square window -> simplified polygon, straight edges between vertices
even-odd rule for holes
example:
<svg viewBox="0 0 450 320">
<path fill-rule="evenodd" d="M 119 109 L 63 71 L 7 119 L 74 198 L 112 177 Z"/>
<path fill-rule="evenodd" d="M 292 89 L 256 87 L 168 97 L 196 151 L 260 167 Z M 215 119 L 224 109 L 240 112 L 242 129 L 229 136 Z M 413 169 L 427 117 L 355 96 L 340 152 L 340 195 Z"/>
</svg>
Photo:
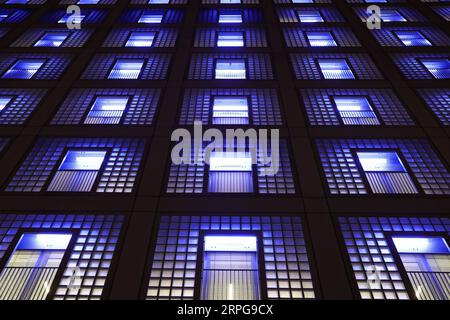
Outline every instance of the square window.
<svg viewBox="0 0 450 320">
<path fill-rule="evenodd" d="M 115 64 L 108 77 L 108 79 L 138 79 L 142 68 L 144 64 L 144 59 L 118 59 Z"/>
<path fill-rule="evenodd" d="M 153 43 L 154 37 L 155 39 L 156 33 L 154 32 L 131 32 L 127 41 L 125 45 L 125 47 L 151 47 Z"/>
<path fill-rule="evenodd" d="M 376 125 L 380 124 L 377 117 L 372 108 L 367 98 L 360 96 L 344 96 L 340 97 L 336 96 L 333 99 L 336 105 L 338 111 L 345 125 Z"/>
<path fill-rule="evenodd" d="M 248 101 L 246 97 L 214 97 L 213 104 L 213 124 L 248 124 Z"/>
<path fill-rule="evenodd" d="M 310 31 L 306 32 L 307 36 L 309 42 L 312 47 L 322 47 L 337 46 L 337 45 L 331 33 L 332 32 L 308 32 Z"/>
<path fill-rule="evenodd" d="M 12 101 L 13 97 L 4 96 L 0 96 L 0 112 L 7 107 L 8 104 Z"/>
<path fill-rule="evenodd" d="M 98 171 L 101 167 L 103 163 L 106 156 L 106 151 L 88 151 L 68 150 L 58 170 L 67 171 L 82 171 L 91 170 Z"/>
<path fill-rule="evenodd" d="M 241 59 L 219 59 L 216 64 L 215 77 L 217 79 L 246 79 L 246 73 L 245 60 Z"/>
<path fill-rule="evenodd" d="M 44 59 L 18 59 L 12 67 L 3 74 L 2 78 L 7 79 L 31 79 L 37 71 L 41 68 L 45 61 Z"/>
<path fill-rule="evenodd" d="M 217 45 L 219 47 L 243 47 L 244 45 L 244 37 L 242 32 L 218 32 L 218 36 Z"/>
<path fill-rule="evenodd" d="M 355 79 L 355 78 L 350 68 L 345 59 L 318 59 L 318 63 L 322 73 L 325 79 Z"/>
<path fill-rule="evenodd" d="M 405 46 L 431 46 L 432 44 L 418 31 L 394 31 L 394 33 L 401 41 Z"/>
<path fill-rule="evenodd" d="M 65 41 L 68 36 L 68 32 L 48 32 L 43 35 L 34 45 L 36 47 L 60 47 L 63 42 Z"/>
<path fill-rule="evenodd" d="M 100 0 L 80 0 L 76 3 L 79 4 L 98 4 Z"/>
<path fill-rule="evenodd" d="M 393 151 L 387 152 L 361 152 L 359 151 L 356 153 L 360 164 L 365 172 L 407 172 L 399 157 L 397 153 Z"/>
<path fill-rule="evenodd" d="M 423 64 L 434 77 L 438 79 L 449 79 L 450 77 L 450 61 L 447 59 L 420 59 Z"/>
<path fill-rule="evenodd" d="M 220 0 L 220 4 L 240 4 L 241 2 L 241 0 Z"/>
<path fill-rule="evenodd" d="M 148 4 L 169 4 L 170 0 L 148 0 Z"/>
<path fill-rule="evenodd" d="M 218 22 L 223 24 L 230 23 L 241 23 L 243 22 L 242 13 L 240 12 L 229 12 L 225 13 L 223 12 L 219 14 L 219 18 Z"/>
<path fill-rule="evenodd" d="M 300 10 L 297 12 L 300 22 L 307 23 L 324 22 L 324 21 L 319 11 L 317 10 Z"/>
<path fill-rule="evenodd" d="M 87 124 L 117 124 L 119 123 L 125 109 L 126 109 L 129 99 L 128 97 L 108 96 L 103 96 L 96 98 L 88 114 L 84 123 Z"/>
<path fill-rule="evenodd" d="M 381 12 L 381 20 L 384 22 L 404 22 L 408 21 L 396 10 L 392 9 L 382 9 Z"/>
<path fill-rule="evenodd" d="M 162 21 L 164 16 L 164 12 L 143 12 L 138 21 L 138 23 L 155 23 L 160 24 Z"/>
<path fill-rule="evenodd" d="M 209 160 L 210 164 L 209 171 L 232 171 L 234 172 L 239 171 L 252 171 L 252 160 L 251 155 L 246 153 L 240 152 L 216 152 L 211 155 Z"/>
<path fill-rule="evenodd" d="M 79 24 L 83 21 L 86 16 L 82 14 L 76 15 L 70 13 L 66 13 L 59 19 L 57 23 L 61 24 L 65 24 L 73 18 L 73 23 Z"/>
</svg>

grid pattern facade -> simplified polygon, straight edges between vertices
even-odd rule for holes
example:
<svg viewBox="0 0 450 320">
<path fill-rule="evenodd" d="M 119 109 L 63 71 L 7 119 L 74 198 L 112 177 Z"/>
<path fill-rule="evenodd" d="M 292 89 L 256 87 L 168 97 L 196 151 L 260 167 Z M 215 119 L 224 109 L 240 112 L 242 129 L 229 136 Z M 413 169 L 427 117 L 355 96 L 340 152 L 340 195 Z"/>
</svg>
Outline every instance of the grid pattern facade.
<svg viewBox="0 0 450 320">
<path fill-rule="evenodd" d="M 39 104 L 42 99 L 47 92 L 47 89 L 27 89 L 5 88 L 0 88 L 0 96 L 12 97 L 12 99 L 5 109 L 0 112 L 0 125 L 20 125 L 24 123 Z"/>
<path fill-rule="evenodd" d="M 20 23 L 24 21 L 30 14 L 31 13 L 29 10 L 17 9 L 2 8 L 0 9 L 0 13 L 1 15 L 5 15 L 7 16 L 3 19 L 2 19 L 1 23 Z"/>
<path fill-rule="evenodd" d="M 267 40 L 265 34 L 264 29 L 260 28 L 248 27 L 226 27 L 216 28 L 211 27 L 207 28 L 197 28 L 196 35 L 194 41 L 194 47 L 216 47 L 218 35 L 218 32 L 242 32 L 244 36 L 244 47 L 267 47 Z"/>
<path fill-rule="evenodd" d="M 446 126 L 450 125 L 450 89 L 441 88 L 443 89 L 419 89 L 419 93 L 426 104 L 440 120 L 442 124 Z"/>
<path fill-rule="evenodd" d="M 368 54 L 358 53 L 347 54 L 345 53 L 319 53 L 315 54 L 291 54 L 290 56 L 296 78 L 300 80 L 320 80 L 324 79 L 316 59 L 345 59 L 352 71 L 356 79 L 365 80 L 370 80 L 383 79 L 382 75 L 371 59 Z"/>
<path fill-rule="evenodd" d="M 70 92 L 51 122 L 52 125 L 77 125 L 82 124 L 96 97 L 101 96 L 127 97 L 131 100 L 122 117 L 121 125 L 151 125 L 155 116 L 156 111 L 161 92 L 161 89 L 149 89 L 119 88 L 117 89 L 74 89 Z"/>
<path fill-rule="evenodd" d="M 38 5 L 46 3 L 46 0 L 29 0 L 27 3 L 27 5 Z M 9 0 L 2 0 L 1 3 L 3 4 L 7 4 L 5 3 Z"/>
<path fill-rule="evenodd" d="M 434 75 L 421 63 L 420 59 L 425 59 L 429 58 L 434 59 L 450 59 L 450 54 L 421 53 L 420 54 L 412 53 L 395 53 L 397 54 L 392 54 L 392 58 L 395 63 L 402 73 L 408 80 L 431 79 L 436 79 Z"/>
<path fill-rule="evenodd" d="M 120 23 L 138 23 L 140 18 L 143 13 L 150 13 L 148 14 L 157 13 L 162 13 L 163 17 L 161 22 L 165 24 L 172 24 L 181 23 L 183 19 L 184 13 L 183 9 L 144 9 L 146 10 L 138 9 L 129 9 L 124 11 L 118 21 Z"/>
<path fill-rule="evenodd" d="M 255 5 L 260 4 L 260 1 L 258 0 L 240 0 L 240 3 L 246 5 Z M 207 5 L 215 5 L 220 4 L 220 0 L 202 0 L 202 4 Z"/>
<path fill-rule="evenodd" d="M 147 299 L 173 300 L 184 299 L 188 300 L 194 298 L 196 270 L 199 264 L 198 257 L 199 246 L 201 242 L 201 233 L 252 231 L 259 233 L 262 238 L 262 246 L 261 250 L 264 258 L 265 275 L 264 284 L 267 288 L 267 298 L 272 299 L 310 299 L 315 297 L 309 260 L 305 243 L 305 236 L 301 217 L 269 216 L 222 216 L 162 216 L 160 222 L 153 256 L 153 260 L 147 292 Z"/>
<path fill-rule="evenodd" d="M 193 125 L 195 121 L 201 121 L 205 125 L 211 124 L 212 104 L 215 96 L 238 97 L 247 97 L 250 102 L 249 109 L 251 113 L 251 125 L 263 126 L 282 125 L 283 122 L 280 109 L 280 105 L 276 89 L 219 89 L 188 89 L 185 91 L 180 114 L 179 125 Z"/>
<path fill-rule="evenodd" d="M 391 249 L 388 245 L 386 232 L 393 233 L 401 235 L 403 232 L 432 233 L 446 233 L 450 235 L 450 219 L 446 218 L 430 217 L 395 217 L 339 217 L 339 223 L 349 260 L 353 271 L 359 294 L 362 299 L 410 299 L 409 295 L 393 256 Z M 379 281 L 373 281 L 372 274 L 375 269 L 379 274 Z"/>
<path fill-rule="evenodd" d="M 97 4 L 100 5 L 112 5 L 116 4 L 117 0 L 99 0 Z M 61 5 L 65 5 L 78 4 L 76 3 L 80 0 L 62 0 L 58 3 Z M 34 1 L 38 1 L 40 0 L 36 0 Z"/>
<path fill-rule="evenodd" d="M 0 39 L 4 37 L 8 32 L 10 30 L 7 28 L 0 28 Z"/>
<path fill-rule="evenodd" d="M 395 10 L 401 14 L 407 22 L 422 22 L 426 21 L 425 17 L 418 11 L 415 9 L 407 7 L 389 6 L 390 7 L 384 6 L 379 6 L 381 9 L 381 13 L 384 10 L 388 9 Z M 364 22 L 366 22 L 367 18 L 369 17 L 369 13 L 366 12 L 367 7 L 355 7 L 357 8 L 353 8 L 360 19 Z M 387 23 L 391 23 L 389 22 L 384 22 Z"/>
<path fill-rule="evenodd" d="M 151 47 L 174 47 L 177 39 L 178 33 L 178 28 L 127 28 L 113 29 L 105 40 L 102 45 L 104 47 L 124 47 L 129 37 L 132 32 L 155 32 L 156 34 Z"/>
<path fill-rule="evenodd" d="M 199 11 L 198 20 L 199 23 L 218 23 L 220 13 L 229 13 L 236 12 L 236 10 L 231 8 L 221 9 L 221 10 L 210 8 L 202 9 Z M 263 23 L 263 17 L 261 12 L 259 9 L 251 8 L 246 8 L 244 9 L 240 9 L 242 15 L 242 19 L 243 23 Z"/>
<path fill-rule="evenodd" d="M 34 29 L 30 29 L 22 35 L 15 41 L 10 45 L 13 47 L 33 47 L 38 40 L 44 35 L 49 32 L 63 32 L 67 31 L 67 28 L 38 28 Z M 82 47 L 86 42 L 92 34 L 92 29 L 83 28 L 79 30 L 73 30 L 69 31 L 67 38 L 63 41 L 60 47 Z"/>
<path fill-rule="evenodd" d="M 56 300 L 99 300 L 102 296 L 110 271 L 111 265 L 117 249 L 124 218 L 120 215 L 92 215 L 70 214 L 0 214 L 0 258 L 4 257 L 14 238 L 22 229 L 37 231 L 51 229 L 59 232 L 74 231 L 78 234 L 62 277 L 57 285 L 55 294 L 52 298 Z M 68 288 L 70 282 L 72 288 Z"/>
<path fill-rule="evenodd" d="M 392 47 L 400 47 L 404 45 L 394 32 L 399 31 L 419 31 L 432 45 L 437 46 L 447 46 L 450 42 L 450 38 L 443 32 L 439 29 L 434 27 L 427 27 L 423 26 L 417 27 L 389 27 L 385 26 L 380 29 L 371 30 L 373 35 L 381 46 Z"/>
<path fill-rule="evenodd" d="M 361 47 L 360 43 L 356 37 L 353 33 L 350 28 L 344 27 L 291 27 L 287 28 L 283 28 L 283 33 L 285 41 L 287 46 L 292 48 L 303 47 L 311 47 L 307 37 L 307 32 L 330 32 L 339 47 Z"/>
<path fill-rule="evenodd" d="M 188 0 L 169 0 L 168 4 L 173 5 L 184 5 L 188 3 Z M 150 5 L 148 0 L 132 0 L 129 2 L 133 5 Z M 152 5 L 155 6 L 157 6 L 157 4 Z"/>
<path fill-rule="evenodd" d="M 442 6 L 440 7 L 432 7 L 432 9 L 446 21 L 450 21 L 450 7 L 446 6 Z"/>
<path fill-rule="evenodd" d="M 103 22 L 107 15 L 107 11 L 99 9 L 94 9 L 83 7 L 83 15 L 85 16 L 82 21 L 82 25 L 85 24 L 97 24 Z M 58 21 L 66 15 L 66 10 L 54 9 L 56 10 L 50 10 L 46 13 L 42 15 L 39 21 L 42 23 L 58 23 Z"/>
<path fill-rule="evenodd" d="M 318 4 L 328 4 L 333 2 L 330 0 L 311 0 L 311 3 Z M 274 0 L 274 3 L 277 4 L 291 4 L 294 2 L 291 0 Z"/>
<path fill-rule="evenodd" d="M 326 22 L 343 22 L 345 21 L 343 17 L 340 13 L 336 8 L 328 7 L 307 7 L 303 6 L 303 7 L 289 8 L 291 7 L 283 7 L 277 8 L 277 12 L 280 23 L 300 23 L 300 22 L 297 12 L 299 8 L 303 11 L 319 11 L 325 23 Z"/>
<path fill-rule="evenodd" d="M 333 104 L 332 97 L 359 96 L 369 97 L 372 106 L 380 116 L 383 123 L 389 126 L 409 126 L 414 125 L 414 122 L 392 89 L 301 89 L 300 94 L 303 100 L 309 120 L 309 124 L 313 126 L 338 126 L 342 124 L 339 118 L 339 113 Z"/>
<path fill-rule="evenodd" d="M 95 192 L 106 193 L 128 193 L 132 192 L 135 184 L 139 167 L 144 149 L 144 143 L 143 139 L 115 138 L 41 138 L 36 143 L 11 180 L 6 188 L 7 192 L 40 192 L 45 191 L 45 186 L 58 165 L 58 161 L 68 148 L 73 148 L 95 150 L 107 150 L 110 152 L 108 156 L 105 160 L 106 164 L 104 168 L 99 174 L 100 178 L 95 188 Z"/>
<path fill-rule="evenodd" d="M 450 173 L 440 160 L 427 141 L 422 139 L 412 139 L 408 140 L 396 139 L 319 139 L 317 142 L 317 147 L 325 177 L 330 193 L 334 195 L 356 195 L 367 194 L 369 191 L 362 178 L 363 174 L 357 166 L 357 161 L 352 152 L 354 150 L 393 149 L 397 150 L 404 158 L 412 173 L 415 177 L 423 192 L 427 195 L 446 195 L 450 194 Z"/>
</svg>

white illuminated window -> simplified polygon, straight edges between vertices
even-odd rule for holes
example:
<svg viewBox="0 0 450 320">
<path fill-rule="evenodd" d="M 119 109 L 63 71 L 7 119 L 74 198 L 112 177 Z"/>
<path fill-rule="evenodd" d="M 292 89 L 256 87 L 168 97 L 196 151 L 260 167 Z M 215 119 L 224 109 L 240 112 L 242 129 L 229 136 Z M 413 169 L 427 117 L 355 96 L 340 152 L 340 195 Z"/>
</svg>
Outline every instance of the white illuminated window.
<svg viewBox="0 0 450 320">
<path fill-rule="evenodd" d="M 151 47 L 153 43 L 156 33 L 154 32 L 131 32 L 127 41 L 125 45 L 125 47 Z"/>
<path fill-rule="evenodd" d="M 433 58 L 427 59 L 423 58 L 425 59 L 420 59 L 420 60 L 423 64 L 433 76 L 437 79 L 449 79 L 450 77 L 450 60 L 446 59 Z"/>
<path fill-rule="evenodd" d="M 367 98 L 362 96 L 340 96 L 342 97 L 335 96 L 333 99 L 336 105 L 338 111 L 345 125 L 379 125 L 380 123 L 369 102 Z"/>
<path fill-rule="evenodd" d="M 101 1 L 99 0 L 80 0 L 76 3 L 79 4 L 97 4 Z"/>
<path fill-rule="evenodd" d="M 34 75 L 43 65 L 46 61 L 43 59 L 18 59 L 12 67 L 5 72 L 2 78 L 7 79 L 31 79 Z"/>
<path fill-rule="evenodd" d="M 246 71 L 245 60 L 241 59 L 218 59 L 216 63 L 215 78 L 218 79 L 246 79 Z"/>
<path fill-rule="evenodd" d="M 148 11 L 142 13 L 138 21 L 138 23 L 149 24 L 153 23 L 160 24 L 162 21 L 164 16 L 164 12 Z"/>
<path fill-rule="evenodd" d="M 293 2 L 291 3 L 297 4 L 301 4 L 314 3 L 314 1 L 312 0 L 290 0 Z"/>
<path fill-rule="evenodd" d="M 381 11 L 381 20 L 384 22 L 405 22 L 407 21 L 397 10 L 393 9 L 387 9 L 383 8 Z"/>
<path fill-rule="evenodd" d="M 431 46 L 432 44 L 418 31 L 407 31 L 395 30 L 394 33 L 401 41 L 405 46 Z"/>
<path fill-rule="evenodd" d="M 69 34 L 68 32 L 47 32 L 33 45 L 36 47 L 59 47 L 67 38 Z"/>
<path fill-rule="evenodd" d="M 5 96 L 0 96 L 0 112 L 4 109 L 5 109 L 8 104 L 12 101 L 13 97 Z"/>
<path fill-rule="evenodd" d="M 354 75 L 350 68 L 345 59 L 318 59 L 318 63 L 321 71 L 325 79 L 355 79 Z"/>
<path fill-rule="evenodd" d="M 213 103 L 213 120 L 220 122 L 220 119 L 227 119 L 232 118 L 231 121 L 235 118 L 244 118 L 247 120 L 246 123 L 248 123 L 248 105 L 248 101 L 246 97 L 215 97 Z"/>
<path fill-rule="evenodd" d="M 252 159 L 250 154 L 242 152 L 215 152 L 210 157 L 210 171 L 235 171 L 233 172 L 242 171 L 252 171 Z"/>
<path fill-rule="evenodd" d="M 108 96 L 103 96 L 96 98 L 88 114 L 84 123 L 87 124 L 118 124 L 127 106 L 129 99 L 128 97 Z"/>
<path fill-rule="evenodd" d="M 307 31 L 306 34 L 309 42 L 312 47 L 322 47 L 337 46 L 337 45 L 331 33 L 332 32 L 321 32 Z"/>
<path fill-rule="evenodd" d="M 82 14 L 76 15 L 75 15 L 71 13 L 66 13 L 59 19 L 57 23 L 61 24 L 65 24 L 69 21 L 73 21 L 73 23 L 79 24 L 84 20 L 86 16 Z"/>
<path fill-rule="evenodd" d="M 28 0 L 9 0 L 4 3 L 6 4 L 26 4 L 30 1 Z"/>
<path fill-rule="evenodd" d="M 233 23 L 241 23 L 243 22 L 242 13 L 240 12 L 223 12 L 219 13 L 219 18 L 218 22 L 222 24 Z"/>
<path fill-rule="evenodd" d="M 240 4 L 241 2 L 241 0 L 220 0 L 220 4 Z"/>
<path fill-rule="evenodd" d="M 170 0 L 148 0 L 148 4 L 169 4 Z"/>
<path fill-rule="evenodd" d="M 320 22 L 324 22 L 324 21 L 319 11 L 317 10 L 300 10 L 297 12 L 300 22 L 305 23 L 311 23 Z"/>
<path fill-rule="evenodd" d="M 387 3 L 387 0 L 365 0 L 365 3 Z"/>
<path fill-rule="evenodd" d="M 63 171 L 98 171 L 101 167 L 103 163 L 106 156 L 106 151 L 89 151 L 85 150 L 83 151 L 75 150 L 68 150 L 58 170 Z"/>
<path fill-rule="evenodd" d="M 7 14 L 0 14 L 0 22 L 4 21 L 8 16 Z"/>
<path fill-rule="evenodd" d="M 145 61 L 142 59 L 120 59 L 116 61 L 116 62 L 107 79 L 138 79 Z"/>
<path fill-rule="evenodd" d="M 218 34 L 217 46 L 220 47 L 243 47 L 244 45 L 244 39 L 243 32 L 225 32 L 220 31 Z"/>
<path fill-rule="evenodd" d="M 392 151 L 384 152 L 359 151 L 356 153 L 360 163 L 362 167 L 365 172 L 407 172 L 401 161 L 397 153 Z"/>
</svg>

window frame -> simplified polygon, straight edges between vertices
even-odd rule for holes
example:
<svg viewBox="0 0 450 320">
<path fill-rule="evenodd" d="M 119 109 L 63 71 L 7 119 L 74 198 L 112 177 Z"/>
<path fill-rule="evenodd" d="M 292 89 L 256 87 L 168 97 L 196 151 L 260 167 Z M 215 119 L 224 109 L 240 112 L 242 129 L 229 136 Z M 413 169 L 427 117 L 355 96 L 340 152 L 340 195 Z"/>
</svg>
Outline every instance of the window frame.
<svg viewBox="0 0 450 320">
<path fill-rule="evenodd" d="M 384 126 L 385 124 L 382 118 L 374 104 L 369 95 L 365 94 L 357 95 L 353 94 L 351 95 L 347 95 L 332 94 L 328 95 L 328 97 L 332 106 L 338 117 L 338 120 L 340 124 L 340 126 L 345 127 L 371 127 Z M 345 125 L 335 100 L 336 97 L 361 97 L 366 99 L 370 106 L 377 119 L 380 124 L 378 125 Z"/>
<path fill-rule="evenodd" d="M 243 57 L 241 58 L 214 58 L 213 69 L 214 72 L 212 81 L 213 80 L 218 81 L 238 81 L 255 80 L 253 79 L 249 79 L 248 76 L 248 68 L 249 66 L 247 57 Z M 245 69 L 244 68 L 245 74 L 245 78 L 234 79 L 234 78 L 221 79 L 217 79 L 216 77 L 217 71 L 217 65 L 219 61 L 220 60 L 243 60 Z"/>
<path fill-rule="evenodd" d="M 143 70 L 148 62 L 147 58 L 120 58 L 115 57 L 109 69 L 106 74 L 106 78 L 103 80 L 107 80 L 132 81 L 141 80 L 140 77 Z M 110 78 L 111 73 L 116 65 L 120 60 L 142 60 L 142 65 L 138 75 L 136 78 Z"/>
<path fill-rule="evenodd" d="M 92 97 L 89 103 L 89 107 L 85 110 L 81 119 L 81 124 L 79 125 L 88 126 L 115 126 L 123 124 L 124 117 L 128 111 L 130 107 L 133 97 L 132 95 L 111 95 L 101 94 L 95 93 Z M 102 98 L 105 97 L 124 98 L 128 99 L 125 107 L 122 113 L 122 115 L 118 123 L 116 124 L 86 124 L 85 122 L 95 103 L 98 98 Z"/>
<path fill-rule="evenodd" d="M 339 58 L 329 58 L 313 57 L 317 70 L 319 71 L 322 78 L 321 80 L 336 81 L 340 81 L 344 80 L 348 81 L 355 80 L 359 80 L 358 74 L 356 73 L 347 57 Z M 353 76 L 353 78 L 333 78 L 329 79 L 325 78 L 324 72 L 323 71 L 320 65 L 319 60 L 344 60 L 349 69 Z"/>
<path fill-rule="evenodd" d="M 236 98 L 243 97 L 247 100 L 248 114 L 248 124 L 246 125 L 241 125 L 239 124 L 235 125 L 229 124 L 226 126 L 235 126 L 240 127 L 245 126 L 249 126 L 253 125 L 253 110 L 251 102 L 251 98 L 250 95 L 227 95 L 214 94 L 210 95 L 210 102 L 209 107 L 210 113 L 208 121 L 208 125 L 210 126 L 214 126 L 213 121 L 214 119 L 213 114 L 214 102 L 216 98 L 220 98 L 224 97 L 229 98 Z M 218 126 L 222 126 L 224 125 L 220 125 Z"/>
</svg>

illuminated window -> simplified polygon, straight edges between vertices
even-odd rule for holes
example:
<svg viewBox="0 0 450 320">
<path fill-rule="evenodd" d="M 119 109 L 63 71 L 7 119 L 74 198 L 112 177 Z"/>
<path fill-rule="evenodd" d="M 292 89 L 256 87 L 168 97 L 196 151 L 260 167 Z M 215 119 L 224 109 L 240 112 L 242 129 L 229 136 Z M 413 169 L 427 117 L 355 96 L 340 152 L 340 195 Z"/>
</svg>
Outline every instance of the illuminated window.
<svg viewBox="0 0 450 320">
<path fill-rule="evenodd" d="M 243 47 L 244 45 L 244 37 L 242 32 L 218 32 L 218 36 L 217 45 L 219 47 Z"/>
<path fill-rule="evenodd" d="M 45 300 L 51 289 L 62 260 L 72 237 L 72 234 L 54 233 L 25 233 L 20 238 L 17 244 L 0 276 L 0 300 Z"/>
<path fill-rule="evenodd" d="M 8 4 L 26 4 L 30 1 L 28 0 L 9 0 L 4 3 Z"/>
<path fill-rule="evenodd" d="M 345 59 L 318 59 L 318 63 L 321 71 L 325 79 L 355 79 L 354 75 L 350 68 Z"/>
<path fill-rule="evenodd" d="M 253 192 L 253 182 L 252 161 L 251 154 L 242 152 L 216 152 L 210 155 L 209 163 L 209 172 L 208 191 L 215 193 L 244 193 Z"/>
<path fill-rule="evenodd" d="M 213 124 L 249 124 L 248 103 L 248 99 L 245 97 L 214 97 L 213 104 Z"/>
<path fill-rule="evenodd" d="M 66 13 L 59 19 L 57 23 L 61 24 L 65 24 L 70 21 L 78 24 L 82 22 L 85 18 L 87 16 L 82 14 L 76 15 L 75 15 L 71 13 Z"/>
<path fill-rule="evenodd" d="M 447 59 L 427 59 L 423 58 L 425 59 L 420 59 L 420 60 L 423 64 L 434 77 L 438 79 L 449 79 L 450 77 L 450 61 Z"/>
<path fill-rule="evenodd" d="M 384 22 L 404 22 L 408 21 L 396 10 L 392 9 L 382 9 L 381 12 L 381 20 Z"/>
<path fill-rule="evenodd" d="M 409 194 L 418 193 L 414 183 L 410 177 L 396 151 L 372 151 L 358 151 L 356 154 L 359 162 L 365 174 L 373 193 L 388 194 Z"/>
<path fill-rule="evenodd" d="M 68 36 L 68 32 L 48 32 L 43 35 L 34 45 L 36 47 L 59 47 L 66 40 Z"/>
<path fill-rule="evenodd" d="M 84 122 L 86 124 L 118 124 L 120 121 L 126 107 L 130 98 L 126 97 L 104 96 L 102 97 L 97 97 L 94 102 Z"/>
<path fill-rule="evenodd" d="M 170 0 L 148 0 L 148 4 L 169 4 Z"/>
<path fill-rule="evenodd" d="M 309 42 L 312 47 L 320 47 L 337 46 L 337 45 L 331 33 L 332 32 L 317 32 L 307 31 L 306 34 Z"/>
<path fill-rule="evenodd" d="M 156 33 L 154 32 L 131 32 L 127 42 L 126 41 L 125 47 L 151 47 L 153 43 L 154 37 L 155 39 Z"/>
<path fill-rule="evenodd" d="M 220 4 L 240 4 L 241 2 L 241 0 L 220 0 Z"/>
<path fill-rule="evenodd" d="M 231 23 L 241 23 L 243 22 L 242 13 L 240 12 L 222 12 L 219 14 L 219 18 L 218 22 L 222 24 Z"/>
<path fill-rule="evenodd" d="M 431 46 L 432 44 L 418 31 L 393 31 L 404 45 L 407 46 Z"/>
<path fill-rule="evenodd" d="M 298 4 L 303 4 L 310 3 L 314 3 L 314 1 L 312 0 L 290 0 L 293 2 L 291 3 Z"/>
<path fill-rule="evenodd" d="M 365 3 L 387 3 L 387 1 L 385 0 L 364 0 Z"/>
<path fill-rule="evenodd" d="M 394 236 L 392 240 L 405 270 L 411 285 L 413 287 L 415 296 L 419 300 L 450 300 L 450 293 L 448 289 L 450 269 L 450 251 L 445 239 L 441 237 L 426 237 Z"/>
<path fill-rule="evenodd" d="M 88 150 L 68 150 L 62 162 L 49 185 L 48 191 L 69 192 L 90 192 L 96 180 L 97 176 L 106 156 L 106 151 Z"/>
<path fill-rule="evenodd" d="M 160 24 L 162 21 L 164 16 L 164 12 L 143 12 L 140 17 L 138 21 L 138 23 L 155 23 Z"/>
<path fill-rule="evenodd" d="M 344 124 L 349 125 L 379 125 L 380 123 L 369 102 L 366 97 L 350 96 L 344 96 L 340 97 L 336 96 L 333 98 L 342 120 Z"/>
<path fill-rule="evenodd" d="M 41 68 L 45 61 L 44 59 L 18 59 L 12 67 L 3 74 L 2 78 L 7 79 L 31 79 L 37 71 Z"/>
<path fill-rule="evenodd" d="M 0 112 L 4 109 L 5 109 L 8 104 L 12 101 L 13 97 L 4 96 L 0 96 Z"/>
<path fill-rule="evenodd" d="M 204 253 L 202 273 L 201 300 L 260 300 L 260 295 L 257 237 L 250 235 L 225 235 L 206 235 L 204 238 Z"/>
<path fill-rule="evenodd" d="M 139 75 L 144 64 L 144 59 L 118 59 L 115 64 L 108 77 L 108 79 L 138 79 Z"/>
<path fill-rule="evenodd" d="M 300 22 L 307 23 L 324 22 L 324 21 L 319 11 L 317 10 L 300 10 L 297 12 Z"/>
<path fill-rule="evenodd" d="M 245 60 L 241 59 L 218 59 L 216 63 L 215 78 L 218 79 L 246 79 L 246 73 Z"/>
<path fill-rule="evenodd" d="M 100 0 L 80 0 L 76 3 L 79 4 L 98 4 Z"/>
<path fill-rule="evenodd" d="M 8 16 L 7 14 L 0 14 L 0 22 L 4 21 Z"/>
</svg>

